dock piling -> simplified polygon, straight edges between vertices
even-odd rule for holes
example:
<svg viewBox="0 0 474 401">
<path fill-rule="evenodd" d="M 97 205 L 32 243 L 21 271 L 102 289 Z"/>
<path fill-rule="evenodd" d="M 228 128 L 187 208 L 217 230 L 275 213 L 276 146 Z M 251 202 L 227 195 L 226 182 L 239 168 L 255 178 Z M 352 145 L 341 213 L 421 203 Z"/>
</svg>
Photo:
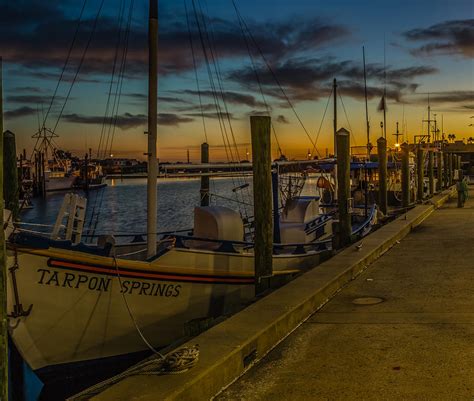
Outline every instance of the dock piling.
<svg viewBox="0 0 474 401">
<path fill-rule="evenodd" d="M 445 189 L 449 187 L 449 155 L 446 151 L 445 153 L 443 153 L 444 158 L 443 159 L 443 188 L 445 188 Z"/>
<path fill-rule="evenodd" d="M 379 207 L 382 213 L 385 215 L 387 214 L 388 205 L 387 190 L 387 142 L 385 138 L 381 137 L 377 141 L 377 145 L 379 165 Z"/>
<path fill-rule="evenodd" d="M 443 152 L 441 151 L 436 154 L 437 174 L 437 183 L 436 187 L 437 193 L 441 191 L 443 187 Z"/>
<path fill-rule="evenodd" d="M 254 252 L 255 285 L 255 291 L 257 295 L 265 291 L 269 286 L 269 279 L 273 273 L 272 259 L 273 249 L 272 204 L 272 194 L 271 163 L 271 147 L 270 136 L 271 118 L 267 116 L 250 116 L 252 149 L 254 205 L 255 227 Z"/>
<path fill-rule="evenodd" d="M 429 194 L 431 198 L 434 194 L 435 190 L 434 179 L 434 153 L 432 150 L 428 150 L 428 169 L 429 189 Z"/>
<path fill-rule="evenodd" d="M 453 153 L 448 153 L 448 185 L 450 188 L 453 184 Z"/>
<path fill-rule="evenodd" d="M 340 239 L 340 246 L 344 246 L 350 243 L 352 230 L 351 225 L 350 204 L 349 206 L 350 198 L 350 134 L 346 129 L 342 128 L 336 132 L 337 148 L 337 166 L 338 194 L 339 227 Z"/>
<path fill-rule="evenodd" d="M 416 157 L 417 176 L 417 202 L 422 202 L 424 197 L 424 153 L 423 149 L 420 144 L 417 149 L 417 154 L 416 152 L 417 158 Z"/>
<path fill-rule="evenodd" d="M 201 178 L 200 195 L 200 206 L 209 206 L 210 202 L 210 197 L 209 192 L 210 182 L 209 175 L 205 174 L 210 170 L 206 169 L 202 172 Z M 201 163 L 205 164 L 209 163 L 209 146 L 206 142 L 201 144 Z"/>
<path fill-rule="evenodd" d="M 410 183 L 409 160 L 409 147 L 406 142 L 401 145 L 402 158 L 401 167 L 401 175 L 402 197 L 402 208 L 408 208 L 410 201 Z"/>
</svg>

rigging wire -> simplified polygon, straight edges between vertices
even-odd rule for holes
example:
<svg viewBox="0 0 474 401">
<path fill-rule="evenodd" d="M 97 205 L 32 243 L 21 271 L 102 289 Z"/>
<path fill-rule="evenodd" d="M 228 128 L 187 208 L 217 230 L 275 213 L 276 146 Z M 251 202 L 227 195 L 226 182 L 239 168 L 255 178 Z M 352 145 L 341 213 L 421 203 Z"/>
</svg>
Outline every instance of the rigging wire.
<svg viewBox="0 0 474 401">
<path fill-rule="evenodd" d="M 192 0 L 193 9 L 202 49 L 204 57 L 213 99 L 216 111 L 216 115 L 219 125 L 224 145 L 224 148 L 228 161 L 235 162 L 235 158 L 232 149 L 230 140 L 220 103 L 220 99 L 217 94 L 218 92 L 217 86 L 215 82 L 211 68 L 211 61 L 215 61 L 208 32 L 205 38 L 203 32 L 202 25 L 205 30 L 206 24 L 203 18 L 202 9 L 199 15 L 196 5 L 195 0 Z M 221 98 L 223 103 L 225 103 L 225 98 L 222 92 L 222 86 L 221 89 Z M 245 207 L 243 211 L 239 207 L 241 214 L 245 215 L 246 213 Z M 206 39 L 209 46 L 209 53 L 206 47 L 206 43 L 205 39 Z M 218 74 L 218 70 L 214 64 L 216 76 Z M 227 112 L 228 123 L 231 124 L 229 115 Z M 244 202 L 243 194 L 239 194 L 242 198 L 240 202 Z M 231 178 L 235 187 L 235 177 Z M 239 196 L 236 192 L 236 198 Z"/>
<path fill-rule="evenodd" d="M 117 32 L 117 37 L 112 72 L 109 87 L 107 101 L 101 131 L 98 147 L 97 154 L 98 159 L 101 157 L 100 152 L 102 144 L 103 137 L 104 137 L 107 124 L 107 119 L 109 111 L 110 99 L 111 99 L 113 83 L 114 83 L 115 74 L 121 38 L 122 28 L 122 24 L 125 8 L 125 1 L 121 0 L 120 4 L 119 13 L 119 22 Z"/>
<path fill-rule="evenodd" d="M 56 86 L 48 108 L 46 113 L 43 117 L 43 121 L 41 129 L 45 128 L 46 121 L 52 108 L 53 104 L 63 77 L 68 63 L 69 63 L 70 57 L 76 41 L 78 33 L 81 23 L 84 11 L 86 6 L 87 0 L 84 0 L 79 16 L 77 20 L 76 27 L 71 44 L 68 51 L 66 59 Z"/>
<path fill-rule="evenodd" d="M 341 94 L 339 92 L 339 96 L 342 106 L 343 106 L 343 110 L 345 115 L 352 138 L 354 142 L 354 146 L 357 146 L 354 133 L 353 132 L 352 128 L 350 124 L 346 110 Z"/>
<path fill-rule="evenodd" d="M 251 66 L 255 76 L 265 107 L 269 116 L 271 115 L 269 106 L 266 99 L 261 82 L 252 53 L 251 52 L 249 43 L 243 26 L 239 17 L 238 19 L 240 28 L 246 47 L 251 62 Z M 277 146 L 280 157 L 283 154 L 281 148 L 276 132 L 273 122 L 271 125 Z M 238 11 L 235 7 L 235 2 L 234 4 L 234 8 L 236 12 L 237 18 L 238 16 L 237 11 Z"/>
<path fill-rule="evenodd" d="M 104 4 L 104 0 L 102 0 L 93 23 L 93 27 L 88 39 L 86 46 L 83 51 L 81 59 L 74 76 L 67 94 L 60 112 L 57 119 L 56 123 L 52 131 L 55 132 L 59 123 L 72 90 L 82 66 L 87 52 L 91 43 L 96 30 L 97 24 Z"/>
<path fill-rule="evenodd" d="M 314 143 L 316 144 L 319 138 L 324 121 L 332 95 L 333 91 L 331 89 L 331 91 L 329 94 L 325 109 L 320 123 L 319 127 Z M 311 153 L 314 154 L 314 151 L 317 150 L 314 146 Z"/>
<path fill-rule="evenodd" d="M 203 129 L 205 138 L 205 142 L 208 143 L 208 138 L 203 107 L 202 99 L 199 82 L 198 76 L 196 59 L 194 49 L 193 41 L 191 31 L 189 18 L 188 11 L 186 3 L 186 0 L 183 1 L 184 5 L 189 38 L 190 45 L 192 56 L 193 64 L 195 75 L 196 85 L 198 93 L 200 108 L 202 116 Z"/>
<path fill-rule="evenodd" d="M 319 155 L 319 152 L 316 147 L 316 145 L 313 141 L 309 133 L 292 103 L 282 86 L 279 80 L 274 71 L 270 65 L 262 50 L 256 41 L 237 7 L 234 0 L 231 0 L 237 13 L 243 24 L 249 36 L 254 44 L 267 67 L 284 97 L 304 131 L 306 135 Z"/>
</svg>

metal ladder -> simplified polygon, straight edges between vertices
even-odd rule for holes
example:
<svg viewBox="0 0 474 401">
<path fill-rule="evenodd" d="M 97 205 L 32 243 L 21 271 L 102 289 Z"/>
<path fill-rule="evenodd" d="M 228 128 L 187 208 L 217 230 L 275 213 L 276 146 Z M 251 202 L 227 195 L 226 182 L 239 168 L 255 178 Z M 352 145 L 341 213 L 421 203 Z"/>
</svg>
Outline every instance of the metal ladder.
<svg viewBox="0 0 474 401">
<path fill-rule="evenodd" d="M 79 194 L 68 193 L 65 196 L 59 212 L 51 235 L 51 239 L 56 240 L 69 240 L 74 244 L 78 244 L 81 240 L 81 239 L 85 218 L 87 199 L 78 195 Z M 61 231 L 64 231 L 64 239 L 61 235 Z M 64 219 L 67 219 L 66 224 L 62 224 Z"/>
</svg>

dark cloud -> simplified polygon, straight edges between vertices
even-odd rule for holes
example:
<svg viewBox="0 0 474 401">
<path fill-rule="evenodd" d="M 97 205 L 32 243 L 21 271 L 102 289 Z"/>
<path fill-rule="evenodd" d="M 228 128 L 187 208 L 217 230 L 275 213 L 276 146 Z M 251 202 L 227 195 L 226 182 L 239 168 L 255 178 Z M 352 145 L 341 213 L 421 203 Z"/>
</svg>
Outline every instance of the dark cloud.
<svg viewBox="0 0 474 401">
<path fill-rule="evenodd" d="M 159 113 L 158 116 L 158 125 L 178 126 L 181 123 L 186 123 L 194 121 L 194 118 L 186 117 L 182 117 L 176 114 L 170 113 Z"/>
<path fill-rule="evenodd" d="M 197 91 L 193 90 L 184 90 L 179 93 L 181 93 L 194 96 L 198 96 L 199 94 L 203 97 L 213 98 L 217 97 L 219 101 L 223 97 L 225 101 L 232 104 L 249 106 L 250 107 L 265 107 L 264 103 L 257 100 L 254 96 L 246 94 L 230 91 L 216 92 L 208 90 Z"/>
<path fill-rule="evenodd" d="M 235 120 L 237 119 L 234 115 L 233 113 L 219 112 L 220 113 L 214 112 L 205 112 L 203 113 L 187 113 L 186 116 L 193 117 L 202 117 L 207 118 L 216 119 L 220 118 L 226 120 L 228 119 Z"/>
<path fill-rule="evenodd" d="M 27 106 L 24 106 L 19 108 L 3 112 L 6 119 L 11 119 L 33 115 L 37 113 L 37 110 Z"/>
<path fill-rule="evenodd" d="M 284 89 L 291 101 L 299 101 L 316 100 L 328 96 L 331 91 L 332 78 L 337 77 L 339 82 L 338 86 L 344 89 L 347 95 L 358 98 L 363 97 L 363 90 L 361 84 L 363 77 L 363 68 L 361 64 L 350 60 L 341 61 L 313 58 L 294 58 L 272 66 L 273 73 L 265 66 L 260 66 L 257 70 L 257 74 L 266 94 L 285 102 L 286 98 L 277 84 L 276 79 Z M 389 66 L 385 69 L 380 64 L 368 64 L 367 69 L 368 81 L 373 83 L 369 89 L 370 97 L 381 94 L 383 85 L 386 81 L 387 89 L 387 97 L 398 101 L 404 93 L 411 93 L 418 87 L 412 80 L 420 76 L 436 73 L 437 69 L 430 66 L 414 66 L 396 69 Z M 245 87 L 249 88 L 255 85 L 255 72 L 249 68 L 242 68 L 229 73 L 227 77 Z M 283 102 L 281 107 L 285 107 Z"/>
<path fill-rule="evenodd" d="M 289 120 L 283 115 L 278 115 L 276 121 L 279 123 L 285 124 L 289 124 Z"/>
<path fill-rule="evenodd" d="M 12 96 L 7 96 L 6 101 L 7 103 L 24 104 L 31 105 L 31 104 L 35 105 L 42 104 L 49 104 L 52 98 L 44 95 L 10 95 Z M 55 96 L 55 102 L 63 101 L 66 99 L 62 96 Z M 71 96 L 68 100 L 72 100 Z"/>
<path fill-rule="evenodd" d="M 137 114 L 125 113 L 116 118 L 108 117 L 105 121 L 108 124 L 114 124 L 124 130 L 146 125 L 148 120 L 146 115 L 142 114 Z M 76 114 L 68 114 L 63 116 L 63 119 L 68 122 L 83 124 L 101 125 L 104 123 L 104 116 L 87 116 Z M 175 114 L 167 113 L 158 113 L 158 125 L 178 126 L 181 123 L 185 123 L 193 121 L 193 118 L 185 117 L 181 117 Z"/>
<path fill-rule="evenodd" d="M 58 76 L 50 71 L 51 67 L 59 70 L 62 66 L 71 43 L 76 25 L 76 20 L 63 12 L 59 1 L 43 2 L 35 0 L 8 1 L 6 6 L 2 6 L 0 29 L 0 46 L 5 61 L 26 67 L 27 71 L 38 78 L 56 80 Z M 348 36 L 349 32 L 345 27 L 312 18 L 298 19 L 292 18 L 285 22 L 271 23 L 264 24 L 248 21 L 249 28 L 259 46 L 270 60 L 278 60 L 283 57 L 318 48 Z M 204 63 L 195 16 L 190 14 L 191 33 L 188 32 L 185 15 L 167 15 L 160 23 L 159 60 L 159 72 L 164 75 L 188 71 L 193 69 L 193 61 L 189 43 L 191 37 L 196 49 L 196 60 L 199 66 Z M 99 18 L 96 30 L 79 77 L 91 74 L 111 74 L 116 42 L 119 33 L 116 18 L 103 15 Z M 202 35 L 209 53 L 209 39 L 212 43 L 213 51 L 210 58 L 227 58 L 248 57 L 247 50 L 237 21 L 210 18 L 199 15 L 200 21 L 205 30 Z M 147 36 L 146 21 L 136 17 L 130 33 L 126 69 L 129 78 L 141 78 L 147 71 Z M 70 66 L 66 72 L 66 79 L 78 64 L 84 47 L 93 28 L 94 22 L 92 16 L 82 20 L 76 42 L 76 46 L 71 55 Z M 99 6 L 89 7 L 91 14 Z M 77 4 L 75 13 L 80 11 Z"/>
<path fill-rule="evenodd" d="M 459 90 L 460 91 L 454 91 L 438 92 L 430 93 L 429 96 L 430 102 L 437 103 L 457 103 L 474 102 L 474 91 L 470 90 L 463 91 Z"/>
<path fill-rule="evenodd" d="M 474 19 L 467 19 L 465 20 L 451 20 L 436 24 L 426 28 L 420 28 L 414 29 L 404 32 L 404 37 L 410 41 L 417 42 L 424 42 L 426 43 L 410 51 L 413 55 L 448 54 L 459 54 L 465 57 L 474 57 Z"/>
</svg>

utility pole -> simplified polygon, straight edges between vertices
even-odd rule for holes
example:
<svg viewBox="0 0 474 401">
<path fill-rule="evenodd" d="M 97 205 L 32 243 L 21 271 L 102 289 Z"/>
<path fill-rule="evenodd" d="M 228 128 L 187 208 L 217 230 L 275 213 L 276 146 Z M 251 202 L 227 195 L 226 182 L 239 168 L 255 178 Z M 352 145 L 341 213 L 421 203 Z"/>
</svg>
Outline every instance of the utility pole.
<svg viewBox="0 0 474 401">
<path fill-rule="evenodd" d="M 365 101 L 366 121 L 366 125 L 367 145 L 366 143 L 367 149 L 367 160 L 370 161 L 371 144 L 370 143 L 370 128 L 368 110 L 368 100 L 367 85 L 366 70 L 365 51 L 365 47 L 363 46 L 363 60 L 364 82 L 364 87 Z"/>
</svg>

